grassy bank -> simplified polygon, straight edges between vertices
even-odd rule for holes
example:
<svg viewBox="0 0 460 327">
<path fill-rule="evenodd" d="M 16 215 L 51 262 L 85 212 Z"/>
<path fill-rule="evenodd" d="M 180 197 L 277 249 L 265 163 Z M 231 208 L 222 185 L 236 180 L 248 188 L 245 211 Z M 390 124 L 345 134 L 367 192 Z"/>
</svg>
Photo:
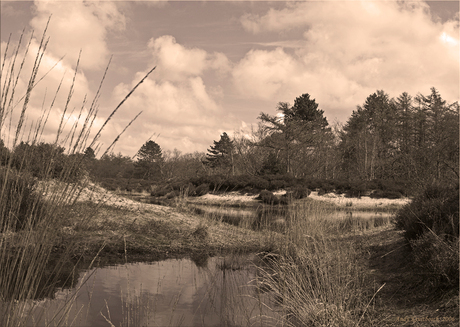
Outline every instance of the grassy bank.
<svg viewBox="0 0 460 327">
<path fill-rule="evenodd" d="M 78 212 L 73 218 L 69 218 L 61 232 L 63 243 L 70 238 L 75 242 L 71 257 L 91 260 L 99 251 L 98 260 L 107 263 L 115 263 L 129 261 L 152 261 L 166 258 L 203 255 L 211 256 L 222 253 L 235 252 L 255 252 L 265 249 L 271 241 L 266 239 L 260 233 L 202 217 L 185 210 L 178 210 L 174 208 L 148 204 L 139 204 L 138 208 L 121 208 L 109 205 L 96 206 L 89 202 L 78 203 L 74 212 Z M 86 210 L 92 214 L 91 220 L 80 227 L 78 223 L 79 216 L 85 215 Z"/>
</svg>

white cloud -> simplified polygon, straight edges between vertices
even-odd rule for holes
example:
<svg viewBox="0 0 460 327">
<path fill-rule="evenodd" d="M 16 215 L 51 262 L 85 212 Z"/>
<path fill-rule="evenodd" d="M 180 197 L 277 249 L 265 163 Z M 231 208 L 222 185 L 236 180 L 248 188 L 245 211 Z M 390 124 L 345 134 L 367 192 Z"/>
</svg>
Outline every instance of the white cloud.
<svg viewBox="0 0 460 327">
<path fill-rule="evenodd" d="M 242 122 L 223 110 L 222 106 L 218 101 L 222 95 L 218 85 L 209 90 L 201 76 L 205 70 L 219 70 L 228 63 L 225 56 L 210 54 L 201 49 L 188 49 L 179 44 L 170 35 L 153 40 L 149 43 L 154 50 L 153 54 L 155 58 L 159 60 L 158 67 L 163 67 L 158 77 L 157 70 L 152 73 L 152 78 L 147 79 L 125 103 L 123 111 L 133 113 L 143 110 L 142 117 L 129 132 L 132 139 L 137 139 L 137 144 L 127 144 L 121 140 L 120 148 L 129 153 L 135 153 L 138 149 L 153 133 L 161 134 L 157 142 L 164 149 L 171 149 L 176 148 L 184 152 L 204 151 L 220 134 L 220 130 L 232 130 Z M 112 98 L 117 99 L 122 99 L 134 85 L 134 81 L 130 84 L 120 84 L 115 88 Z M 135 80 L 140 80 L 142 74 L 138 73 Z M 121 125 L 116 129 L 121 131 Z"/>
<path fill-rule="evenodd" d="M 197 76 L 201 76 L 206 70 L 210 69 L 215 70 L 222 74 L 224 74 L 229 71 L 229 62 L 226 56 L 221 53 L 217 53 L 209 54 L 204 50 L 197 48 L 187 48 L 177 43 L 175 38 L 169 35 L 165 35 L 155 39 L 150 39 L 148 46 L 151 50 L 153 55 L 153 63 L 158 66 L 158 74 L 164 79 L 175 81 L 180 81 L 189 77 Z"/>
<path fill-rule="evenodd" d="M 47 34 L 50 38 L 49 50 L 58 57 L 66 56 L 64 60 L 68 63 L 75 64 L 81 49 L 82 53 L 81 67 L 85 69 L 98 69 L 107 64 L 109 52 L 107 46 L 106 39 L 108 31 L 122 31 L 125 27 L 125 17 L 118 9 L 115 3 L 103 1 L 94 2 L 80 1 L 46 1 L 41 0 L 35 1 L 36 13 L 30 24 L 35 30 L 41 33 L 46 25 L 47 21 L 51 15 L 50 25 Z"/>
<path fill-rule="evenodd" d="M 304 45 L 295 49 L 293 53 L 285 53 L 281 48 L 271 51 L 250 51 L 237 65 L 233 74 L 234 82 L 241 94 L 266 100 L 270 98 L 275 101 L 293 100 L 296 96 L 307 92 L 317 99 L 321 106 L 330 110 L 325 112 L 339 113 L 341 109 L 348 108 L 340 114 L 342 120 L 347 118 L 356 105 L 362 103 L 368 95 L 378 89 L 382 89 L 392 96 L 396 96 L 405 91 L 413 95 L 419 92 L 428 93 L 431 86 L 438 88 L 442 96 L 450 101 L 459 100 L 459 68 L 458 21 L 450 21 L 443 24 L 432 20 L 428 6 L 422 2 L 362 2 L 308 2 L 289 4 L 282 10 L 270 10 L 264 15 L 246 15 L 241 18 L 241 23 L 246 30 L 254 34 L 269 33 L 284 33 L 295 28 L 303 29 Z"/>
<path fill-rule="evenodd" d="M 285 88 L 287 84 L 291 84 L 292 78 L 296 76 L 298 72 L 299 65 L 293 57 L 285 53 L 280 47 L 273 51 L 255 50 L 251 50 L 238 64 L 233 71 L 233 76 L 236 88 L 242 93 L 263 99 L 272 99 L 279 95 L 280 91 Z"/>
<path fill-rule="evenodd" d="M 39 141 L 54 142 L 59 128 L 62 116 L 64 117 L 60 140 L 63 141 L 70 131 L 71 127 L 75 122 L 81 128 L 86 117 L 94 94 L 90 89 L 88 81 L 84 73 L 80 70 L 75 75 L 75 69 L 64 61 L 59 61 L 58 57 L 47 51 L 43 56 L 37 73 L 25 113 L 25 123 L 22 129 L 23 136 L 21 140 L 25 141 L 34 134 L 30 134 L 31 128 L 36 129 L 41 120 L 43 131 L 39 133 Z M 39 41 L 33 37 L 31 42 L 21 70 L 19 68 L 23 59 L 21 56 L 16 60 L 14 76 L 18 76 L 18 83 L 14 88 L 14 98 L 10 107 L 0 136 L 11 146 L 13 141 L 20 114 L 24 104 L 24 97 L 27 91 L 29 81 L 39 48 Z M 12 41 L 6 59 L 5 66 L 10 68 L 13 58 L 13 49 L 18 44 Z M 4 85 L 8 83 L 10 76 L 4 75 L 0 84 L 3 90 Z M 101 126 L 101 119 L 96 119 L 94 126 L 96 128 Z M 25 53 L 25 41 L 22 45 L 19 54 Z M 2 42 L 2 52 L 5 51 L 5 44 Z M 69 93 L 72 88 L 72 95 L 69 99 Z M 85 95 L 88 101 L 84 104 Z M 59 143 L 66 146 L 67 144 Z"/>
</svg>

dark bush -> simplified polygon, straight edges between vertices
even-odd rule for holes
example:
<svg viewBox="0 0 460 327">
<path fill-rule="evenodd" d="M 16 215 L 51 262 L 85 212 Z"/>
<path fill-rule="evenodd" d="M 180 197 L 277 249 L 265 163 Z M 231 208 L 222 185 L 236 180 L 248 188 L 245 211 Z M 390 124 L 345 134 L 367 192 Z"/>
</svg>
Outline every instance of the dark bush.
<svg viewBox="0 0 460 327">
<path fill-rule="evenodd" d="M 210 189 L 209 184 L 204 183 L 196 187 L 195 192 L 196 195 L 198 196 L 202 196 L 208 193 L 209 193 Z"/>
<path fill-rule="evenodd" d="M 273 205 L 283 204 L 287 204 L 288 203 L 288 199 L 286 198 L 281 198 L 275 195 L 271 192 L 266 190 L 262 190 L 259 195 L 256 199 L 260 200 L 263 203 Z"/>
<path fill-rule="evenodd" d="M 345 193 L 347 193 L 345 192 L 352 188 L 351 187 L 350 182 L 341 180 L 335 182 L 335 189 L 337 194 L 341 194 Z"/>
<path fill-rule="evenodd" d="M 458 289 L 459 281 L 459 247 L 458 238 L 452 242 L 443 241 L 440 237 L 431 233 L 424 233 L 419 239 L 410 242 L 413 251 L 414 261 L 417 268 L 421 271 L 427 272 L 429 283 L 437 289 L 445 287 Z"/>
<path fill-rule="evenodd" d="M 398 199 L 402 197 L 402 194 L 399 192 L 395 191 L 391 191 L 375 190 L 370 195 L 371 198 L 375 198 L 377 199 L 381 198 L 394 199 Z"/>
<path fill-rule="evenodd" d="M 261 177 L 255 176 L 249 176 L 248 179 L 248 186 L 252 187 L 254 189 L 261 190 L 268 189 L 270 184 L 269 181 Z"/>
<path fill-rule="evenodd" d="M 24 174 L 20 175 L 10 171 L 7 178 L 5 176 L 7 171 L 3 170 L 0 173 L 0 232 L 4 232 L 8 229 L 14 231 L 22 229 L 29 225 L 33 227 L 43 219 L 45 214 L 46 204 L 39 194 L 34 191 L 34 180 Z"/>
<path fill-rule="evenodd" d="M 185 196 L 195 196 L 196 194 L 196 187 L 191 183 L 186 184 L 182 185 L 179 191 L 180 191 L 180 194 L 182 194 Z"/>
<path fill-rule="evenodd" d="M 401 209 L 397 214 L 395 220 L 397 228 L 404 230 L 406 239 L 411 240 L 417 239 L 427 232 L 432 232 L 446 240 L 451 240 L 458 239 L 459 233 L 459 190 L 458 184 L 454 187 L 436 185 L 427 187 L 426 190 L 416 197 L 412 202 Z"/>
<path fill-rule="evenodd" d="M 150 195 L 156 197 L 160 197 L 164 196 L 173 190 L 172 189 L 170 186 L 166 185 L 158 185 L 151 191 Z"/>
<path fill-rule="evenodd" d="M 318 179 L 314 178 L 308 178 L 303 181 L 303 185 L 304 185 L 308 188 L 312 190 L 316 190 L 320 188 L 322 185 L 322 181 Z"/>
<path fill-rule="evenodd" d="M 212 176 L 208 176 L 204 179 L 206 184 L 207 183 L 208 183 L 210 187 L 210 189 L 214 191 L 218 191 L 222 189 L 222 186 L 225 180 L 223 176 L 218 175 L 214 175 Z"/>
<path fill-rule="evenodd" d="M 168 199 L 170 199 L 180 196 L 180 192 L 177 190 L 173 190 L 175 191 L 172 191 L 168 193 L 167 193 L 165 197 Z"/>
<path fill-rule="evenodd" d="M 321 195 L 333 192 L 335 188 L 334 185 L 329 182 L 324 182 L 319 189 L 318 194 L 319 195 Z"/>
<path fill-rule="evenodd" d="M 283 180 L 271 180 L 269 183 L 269 189 L 274 191 L 286 188 L 287 182 Z"/>
<path fill-rule="evenodd" d="M 367 183 L 367 188 L 370 190 L 378 190 L 392 192 L 398 192 L 402 194 L 406 194 L 407 192 L 406 191 L 407 187 L 404 182 L 393 180 L 375 179 Z"/>
<path fill-rule="evenodd" d="M 360 182 L 353 182 L 355 183 L 350 183 L 350 187 L 349 189 L 345 191 L 345 196 L 348 197 L 354 197 L 359 198 L 365 194 L 367 190 L 367 189 L 364 183 Z"/>
<path fill-rule="evenodd" d="M 293 199 L 300 199 L 305 198 L 309 196 L 311 192 L 307 187 L 301 186 L 296 186 L 291 190 L 287 196 L 289 197 L 289 196 Z"/>
</svg>

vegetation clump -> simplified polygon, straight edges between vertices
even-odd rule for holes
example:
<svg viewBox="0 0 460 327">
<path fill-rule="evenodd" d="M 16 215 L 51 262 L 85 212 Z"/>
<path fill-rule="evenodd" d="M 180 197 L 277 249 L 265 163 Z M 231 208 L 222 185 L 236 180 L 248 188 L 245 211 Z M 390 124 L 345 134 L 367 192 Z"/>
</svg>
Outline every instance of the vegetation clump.
<svg viewBox="0 0 460 327">
<path fill-rule="evenodd" d="M 409 204 L 399 211 L 396 217 L 396 227 L 404 231 L 405 238 L 410 241 L 420 238 L 426 233 L 433 233 L 446 240 L 451 241 L 459 238 L 459 189 L 458 184 L 455 186 L 447 186 L 433 185 L 428 187 Z"/>
<path fill-rule="evenodd" d="M 0 186 L 3 190 L 0 194 L 0 223 L 0 232 L 15 231 L 27 228 L 31 228 L 44 219 L 46 203 L 36 191 L 36 186 L 34 181 L 30 175 L 22 174 L 6 169 L 0 169 Z"/>
<path fill-rule="evenodd" d="M 409 204 L 402 208 L 398 213 L 395 219 L 396 227 L 404 231 L 404 235 L 407 241 L 409 241 L 413 251 L 415 264 L 423 271 L 427 273 L 434 286 L 438 287 L 457 288 L 459 284 L 459 188 L 458 183 L 454 186 L 430 185 Z"/>
</svg>

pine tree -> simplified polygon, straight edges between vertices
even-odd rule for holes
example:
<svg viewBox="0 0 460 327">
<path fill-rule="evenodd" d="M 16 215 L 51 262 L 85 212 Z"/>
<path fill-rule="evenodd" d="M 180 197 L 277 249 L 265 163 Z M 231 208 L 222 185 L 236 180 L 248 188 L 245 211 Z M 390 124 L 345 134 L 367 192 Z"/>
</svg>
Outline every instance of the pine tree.
<svg viewBox="0 0 460 327">
<path fill-rule="evenodd" d="M 146 179 L 150 179 L 161 176 L 161 171 L 163 160 L 161 147 L 154 141 L 147 141 L 140 149 L 136 155 L 137 159 L 134 165 L 136 173 L 139 177 Z"/>
<path fill-rule="evenodd" d="M 221 168 L 225 170 L 231 170 L 234 175 L 233 154 L 234 146 L 228 135 L 224 132 L 221 136 L 220 141 L 214 141 L 214 145 L 210 147 L 206 155 L 206 159 L 205 164 L 212 168 Z"/>
</svg>

